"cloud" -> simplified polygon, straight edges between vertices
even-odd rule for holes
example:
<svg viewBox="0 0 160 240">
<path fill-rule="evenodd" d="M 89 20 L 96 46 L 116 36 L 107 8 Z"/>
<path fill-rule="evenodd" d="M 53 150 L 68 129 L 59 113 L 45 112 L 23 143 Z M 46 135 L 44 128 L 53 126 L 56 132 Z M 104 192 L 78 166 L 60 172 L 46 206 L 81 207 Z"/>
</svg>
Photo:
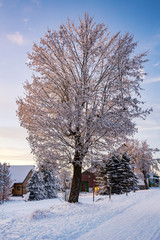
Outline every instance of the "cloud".
<svg viewBox="0 0 160 240">
<path fill-rule="evenodd" d="M 147 79 L 144 80 L 144 83 L 149 83 L 160 82 L 160 76 L 156 76 L 158 77 L 155 77 Z"/>
<path fill-rule="evenodd" d="M 24 20 L 23 18 L 23 22 L 27 24 L 29 21 L 28 17 L 27 19 L 26 17 Z"/>
<path fill-rule="evenodd" d="M 140 119 L 138 119 L 137 122 L 138 131 L 147 131 L 154 130 L 152 131 L 160 130 L 159 122 L 159 118 L 158 120 L 154 119 L 146 119 L 145 121 Z"/>
<path fill-rule="evenodd" d="M 34 164 L 33 159 L 33 155 L 28 152 L 24 149 L 20 148 L 0 148 L 0 159 L 1 163 L 7 162 L 8 163 L 11 165 L 25 165 L 32 164 L 32 165 Z"/>
<path fill-rule="evenodd" d="M 6 162 L 11 164 L 33 164 L 33 155 L 29 152 L 31 152 L 31 150 L 28 143 L 26 139 L 27 134 L 25 129 L 18 127 L 0 127 L 0 162 Z"/>
<path fill-rule="evenodd" d="M 19 127 L 1 127 L 0 125 L 0 140 L 3 139 L 3 140 L 7 138 L 11 140 L 12 139 L 21 141 L 25 140 L 27 135 L 27 131 L 23 128 Z"/>
<path fill-rule="evenodd" d="M 159 68 L 160 68 L 160 62 L 158 62 L 153 65 L 153 66 Z"/>
<path fill-rule="evenodd" d="M 40 6 L 40 1 L 38 0 L 32 0 L 30 1 L 38 6 Z"/>
<path fill-rule="evenodd" d="M 19 45 L 23 45 L 25 43 L 23 35 L 18 32 L 11 34 L 7 34 L 7 36 L 8 40 Z"/>
<path fill-rule="evenodd" d="M 152 130 L 152 131 L 156 130 L 160 130 L 160 127 L 158 126 L 156 127 L 139 127 L 139 131 L 145 131 Z"/>
</svg>

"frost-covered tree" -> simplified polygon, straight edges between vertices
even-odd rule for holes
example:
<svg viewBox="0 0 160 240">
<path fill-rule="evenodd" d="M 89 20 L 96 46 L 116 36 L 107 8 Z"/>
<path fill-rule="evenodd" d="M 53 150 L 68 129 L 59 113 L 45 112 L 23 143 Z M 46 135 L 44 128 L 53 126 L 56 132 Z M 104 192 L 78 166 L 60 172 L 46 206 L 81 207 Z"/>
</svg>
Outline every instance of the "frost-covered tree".
<svg viewBox="0 0 160 240">
<path fill-rule="evenodd" d="M 136 171 L 138 176 L 144 180 L 145 188 L 147 189 L 149 188 L 148 183 L 147 176 L 150 172 L 155 171 L 159 171 L 160 169 L 159 165 L 160 161 L 160 159 L 156 158 L 153 157 L 153 154 L 158 151 L 160 150 L 156 149 L 151 149 L 147 142 L 147 141 L 130 140 L 120 148 L 120 151 L 124 151 L 125 150 L 130 158 L 132 163 L 135 165 L 135 171 Z"/>
<path fill-rule="evenodd" d="M 29 198 L 28 200 L 32 201 L 33 200 L 42 200 L 46 198 L 47 196 L 47 194 L 45 188 L 45 183 L 43 179 L 43 175 L 42 172 L 35 171 L 31 177 L 28 184 L 28 189 L 30 193 Z"/>
<path fill-rule="evenodd" d="M 69 189 L 70 189 L 71 183 L 71 171 L 70 171 L 67 169 L 61 169 L 60 174 L 59 172 L 59 177 L 61 182 L 61 186 L 62 190 Z"/>
<path fill-rule="evenodd" d="M 5 201 L 9 200 L 9 199 L 11 195 L 12 190 L 11 186 L 12 184 L 10 170 L 10 166 L 5 163 L 3 164 L 0 163 L 0 203 L 3 203 Z"/>
<path fill-rule="evenodd" d="M 25 82 L 25 97 L 17 100 L 18 108 L 17 112 L 21 125 L 27 129 L 29 142 L 33 153 L 38 160 L 45 162 L 47 158 L 54 163 L 55 161 L 61 167 L 72 163 L 73 171 L 73 176 L 69 202 L 78 202 L 81 179 L 82 165 L 90 161 L 90 155 L 91 149 L 95 154 L 99 151 L 102 151 L 113 145 L 113 140 L 128 135 L 132 135 L 135 131 L 135 126 L 133 119 L 137 117 L 145 117 L 151 110 L 142 110 L 142 103 L 138 98 L 140 95 L 140 83 L 143 79 L 144 75 L 143 70 L 143 65 L 145 61 L 146 53 L 139 54 L 134 56 L 134 51 L 137 44 L 133 41 L 133 37 L 128 32 L 124 35 L 118 33 L 111 36 L 108 29 L 103 23 L 96 24 L 92 18 L 85 14 L 83 19 L 79 19 L 79 25 L 76 25 L 72 20 L 67 20 L 66 24 L 60 25 L 59 30 L 55 31 L 48 30 L 46 34 L 40 41 L 39 45 L 34 43 L 32 53 L 28 54 L 29 61 L 28 66 L 34 71 L 33 78 L 33 82 Z M 102 140 L 105 136 L 106 141 Z"/>
</svg>

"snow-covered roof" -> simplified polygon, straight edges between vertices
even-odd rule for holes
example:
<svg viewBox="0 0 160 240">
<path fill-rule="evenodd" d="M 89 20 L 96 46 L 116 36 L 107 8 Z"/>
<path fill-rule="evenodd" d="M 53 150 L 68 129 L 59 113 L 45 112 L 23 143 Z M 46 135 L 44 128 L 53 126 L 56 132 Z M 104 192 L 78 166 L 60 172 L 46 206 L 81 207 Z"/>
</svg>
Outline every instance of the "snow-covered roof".
<svg viewBox="0 0 160 240">
<path fill-rule="evenodd" d="M 22 183 L 25 179 L 30 171 L 30 170 L 34 170 L 35 169 L 34 165 L 11 165 L 10 168 L 11 178 L 13 183 Z"/>
<path fill-rule="evenodd" d="M 152 172 L 150 173 L 149 174 L 149 178 L 155 179 L 159 178 L 158 174 Z"/>
</svg>

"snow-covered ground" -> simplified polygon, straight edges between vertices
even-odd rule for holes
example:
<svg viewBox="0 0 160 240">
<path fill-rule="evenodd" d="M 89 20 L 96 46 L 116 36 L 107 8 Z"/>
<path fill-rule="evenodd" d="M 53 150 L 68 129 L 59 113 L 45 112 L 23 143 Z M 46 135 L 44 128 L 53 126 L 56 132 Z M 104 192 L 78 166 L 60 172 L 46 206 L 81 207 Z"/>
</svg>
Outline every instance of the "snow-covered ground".
<svg viewBox="0 0 160 240">
<path fill-rule="evenodd" d="M 15 198 L 11 201 L 0 206 L 0 240 L 39 240 L 43 239 L 54 240 L 72 240 L 76 239 L 81 240 L 154 240 L 160 240 L 160 189 L 152 189 L 148 190 L 138 191 L 135 193 L 131 192 L 128 196 L 124 195 L 114 195 L 110 201 L 108 197 L 96 196 L 94 203 L 92 199 L 92 194 L 81 194 L 79 204 L 70 204 L 61 200 L 60 198 L 56 199 L 31 202 L 26 202 L 19 198 Z"/>
</svg>

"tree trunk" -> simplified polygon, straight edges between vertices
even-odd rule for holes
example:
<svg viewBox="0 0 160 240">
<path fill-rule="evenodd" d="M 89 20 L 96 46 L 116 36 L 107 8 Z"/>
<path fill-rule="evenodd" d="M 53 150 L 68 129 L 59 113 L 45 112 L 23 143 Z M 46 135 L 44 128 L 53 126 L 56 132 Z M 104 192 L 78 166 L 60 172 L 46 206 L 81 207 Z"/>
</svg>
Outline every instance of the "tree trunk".
<svg viewBox="0 0 160 240">
<path fill-rule="evenodd" d="M 74 164 L 73 165 L 73 174 L 72 185 L 70 194 L 68 202 L 73 203 L 79 202 L 78 201 L 80 189 L 81 179 L 81 175 L 82 167 L 78 165 Z"/>
<path fill-rule="evenodd" d="M 146 174 L 147 173 L 143 172 L 144 178 L 145 189 L 149 189 L 147 178 Z"/>
<path fill-rule="evenodd" d="M 147 178 L 144 178 L 145 189 L 149 189 L 148 182 L 147 183 Z"/>
</svg>

